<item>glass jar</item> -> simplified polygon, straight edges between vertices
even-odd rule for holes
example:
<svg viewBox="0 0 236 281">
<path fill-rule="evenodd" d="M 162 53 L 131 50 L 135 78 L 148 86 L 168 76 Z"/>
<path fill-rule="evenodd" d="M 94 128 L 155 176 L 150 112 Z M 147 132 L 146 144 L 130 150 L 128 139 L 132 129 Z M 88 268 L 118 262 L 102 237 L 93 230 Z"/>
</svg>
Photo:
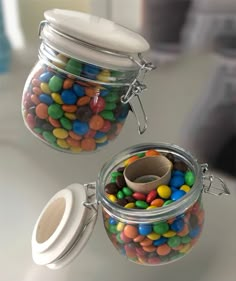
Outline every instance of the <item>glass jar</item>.
<svg viewBox="0 0 236 281">
<path fill-rule="evenodd" d="M 221 179 L 206 175 L 207 165 L 200 165 L 190 153 L 175 145 L 147 143 L 134 146 L 124 150 L 116 155 L 103 166 L 98 176 L 97 182 L 84 185 L 78 184 L 73 184 L 57 193 L 49 202 L 43 210 L 34 228 L 32 239 L 32 246 L 33 258 L 36 263 L 54 269 L 60 268 L 70 263 L 79 253 L 86 243 L 95 225 L 99 204 L 102 208 L 104 225 L 107 234 L 115 248 L 130 261 L 144 265 L 163 265 L 181 258 L 187 254 L 197 242 L 201 234 L 204 221 L 204 209 L 202 199 L 203 192 L 221 195 L 230 193 Z M 182 197 L 160 207 L 148 209 L 130 208 L 119 205 L 109 197 L 105 188 L 110 181 L 112 173 L 124 165 L 124 161 L 138 155 L 144 154 L 153 149 L 162 155 L 171 155 L 175 167 L 181 163 L 194 175 L 195 181 L 188 193 L 183 193 Z M 214 188 L 212 185 L 214 179 Z"/>
<path fill-rule="evenodd" d="M 137 118 L 139 133 L 142 134 L 147 128 L 147 119 L 140 100 L 139 95 L 146 87 L 141 81 L 144 74 L 155 67 L 142 58 L 141 53 L 149 48 L 147 41 L 139 35 L 110 21 L 83 13 L 56 9 L 45 12 L 45 21 L 41 22 L 39 32 L 42 41 L 39 51 L 39 59 L 29 75 L 24 88 L 22 103 L 22 113 L 26 127 L 38 138 L 52 147 L 65 152 L 75 153 L 95 151 L 107 144 L 118 136 L 131 109 Z M 142 115 L 140 119 L 132 103 L 133 96 L 137 98 L 141 108 Z"/>
</svg>

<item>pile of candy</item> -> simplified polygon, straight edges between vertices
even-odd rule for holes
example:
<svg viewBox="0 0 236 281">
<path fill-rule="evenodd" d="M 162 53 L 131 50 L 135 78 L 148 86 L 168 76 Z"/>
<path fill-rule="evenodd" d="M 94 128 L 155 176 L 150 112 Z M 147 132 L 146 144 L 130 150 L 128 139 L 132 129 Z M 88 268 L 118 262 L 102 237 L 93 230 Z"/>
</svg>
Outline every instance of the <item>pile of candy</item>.
<svg viewBox="0 0 236 281">
<path fill-rule="evenodd" d="M 144 264 L 156 264 L 165 263 L 180 258 L 188 252 L 196 242 L 199 237 L 203 225 L 204 217 L 204 212 L 201 203 L 201 197 L 186 212 L 178 216 L 162 221 L 157 221 L 152 223 L 132 224 L 124 220 L 120 221 L 107 214 L 105 208 L 103 211 L 105 228 L 114 246 L 124 255 L 134 262 Z M 179 161 L 171 154 L 165 155 L 173 164 L 172 176 L 168 185 L 161 185 L 147 194 L 133 192 L 126 184 L 123 174 L 125 167 L 141 157 L 160 154 L 154 150 L 150 150 L 143 153 L 133 156 L 125 161 L 124 165 L 111 173 L 111 180 L 105 187 L 105 191 L 107 198 L 116 204 L 125 208 L 146 209 L 147 211 L 171 204 L 183 197 L 188 192 L 190 192 L 195 180 L 193 172 L 189 170 L 185 163 Z"/>
<path fill-rule="evenodd" d="M 79 61 L 58 54 L 54 63 L 55 67 L 49 67 L 48 65 L 39 63 L 33 71 L 33 75 L 27 81 L 24 92 L 22 105 L 23 117 L 27 126 L 31 131 L 45 142 L 60 150 L 76 153 L 83 151 L 93 151 L 106 144 L 118 135 L 129 112 L 129 105 L 121 104 L 120 97 L 127 91 L 127 87 L 122 86 L 116 87 L 99 83 L 109 81 L 116 73 L 109 70 L 100 68 L 96 66 L 79 62 Z M 87 78 L 96 80 L 89 82 L 83 81 L 74 75 L 80 75 Z M 65 74 L 67 72 L 72 74 Z"/>
</svg>

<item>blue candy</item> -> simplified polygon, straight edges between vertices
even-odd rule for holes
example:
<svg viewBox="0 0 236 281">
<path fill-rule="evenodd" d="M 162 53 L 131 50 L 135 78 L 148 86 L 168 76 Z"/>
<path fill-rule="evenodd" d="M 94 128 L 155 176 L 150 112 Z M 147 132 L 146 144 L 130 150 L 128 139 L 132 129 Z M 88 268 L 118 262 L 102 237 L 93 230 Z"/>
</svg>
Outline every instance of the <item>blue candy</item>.
<svg viewBox="0 0 236 281">
<path fill-rule="evenodd" d="M 80 135 L 84 135 L 85 134 L 89 131 L 89 127 L 87 123 L 83 122 L 78 121 L 80 120 L 75 120 L 73 123 L 73 130 L 76 134 Z"/>
<path fill-rule="evenodd" d="M 190 230 L 189 234 L 188 235 L 192 238 L 193 238 L 197 237 L 201 230 L 199 226 L 195 227 L 194 229 Z"/>
<path fill-rule="evenodd" d="M 83 87 L 77 84 L 74 84 L 73 89 L 75 93 L 78 97 L 81 97 L 85 95 L 85 92 Z"/>
<path fill-rule="evenodd" d="M 117 223 L 117 222 L 114 218 L 110 217 L 109 220 L 109 224 L 114 225 L 118 224 Z"/>
<path fill-rule="evenodd" d="M 105 134 L 107 133 L 99 132 L 100 131 L 96 132 L 96 133 L 94 137 L 95 139 L 99 139 L 107 135 Z"/>
<path fill-rule="evenodd" d="M 169 185 L 172 187 L 177 188 L 182 187 L 180 186 L 184 185 L 185 181 L 184 177 L 179 175 L 175 176 L 173 176 L 170 181 Z"/>
<path fill-rule="evenodd" d="M 178 191 L 174 191 L 171 196 L 171 200 L 175 201 L 178 200 L 186 194 L 183 190 L 176 190 Z"/>
<path fill-rule="evenodd" d="M 172 173 L 172 177 L 175 176 L 180 176 L 184 177 L 185 174 L 182 172 L 178 170 L 173 170 Z"/>
<path fill-rule="evenodd" d="M 50 79 L 51 78 L 55 75 L 51 72 L 44 72 L 44 73 L 40 75 L 39 80 L 45 83 L 48 83 Z"/>
<path fill-rule="evenodd" d="M 77 97 L 74 91 L 72 90 L 64 90 L 63 92 L 62 90 L 61 97 L 61 98 L 65 104 L 72 105 L 76 103 L 77 99 Z"/>
<path fill-rule="evenodd" d="M 150 224 L 139 224 L 138 231 L 139 229 L 139 234 L 145 236 L 151 233 L 152 231 L 152 225 Z"/>
<path fill-rule="evenodd" d="M 172 226 L 170 226 L 172 230 L 176 232 L 180 232 L 184 227 L 184 220 L 179 218 L 179 219 L 174 220 L 174 222 L 170 225 Z"/>
<path fill-rule="evenodd" d="M 44 103 L 48 105 L 51 105 L 53 102 L 53 100 L 50 95 L 44 94 L 40 94 L 39 97 L 40 102 Z"/>
<path fill-rule="evenodd" d="M 100 96 L 103 97 L 107 96 L 109 94 L 109 90 L 101 90 L 100 92 Z"/>
<path fill-rule="evenodd" d="M 168 241 L 168 238 L 162 237 L 157 240 L 154 240 L 153 243 L 154 246 L 158 246 L 164 244 Z"/>
</svg>

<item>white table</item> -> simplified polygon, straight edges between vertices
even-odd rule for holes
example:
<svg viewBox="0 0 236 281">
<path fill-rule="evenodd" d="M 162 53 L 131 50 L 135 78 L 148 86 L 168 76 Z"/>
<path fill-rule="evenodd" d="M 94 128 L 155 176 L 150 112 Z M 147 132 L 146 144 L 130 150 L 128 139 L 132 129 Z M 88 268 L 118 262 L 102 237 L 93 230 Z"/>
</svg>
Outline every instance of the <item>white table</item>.
<svg viewBox="0 0 236 281">
<path fill-rule="evenodd" d="M 144 104 L 149 116 L 149 128 L 147 133 L 139 137 L 136 131 L 136 126 L 134 117 L 129 117 L 120 137 L 104 150 L 95 155 L 83 156 L 77 156 L 69 155 L 55 151 L 34 138 L 24 126 L 21 116 L 20 108 L 22 88 L 30 66 L 14 59 L 13 70 L 9 75 L 0 76 L 0 189 L 1 193 L 0 200 L 0 280 L 9 281 L 39 281 L 46 280 L 64 281 L 68 280 L 72 281 L 83 280 L 89 281 L 102 280 L 112 281 L 129 280 L 202 281 L 235 281 L 236 275 L 236 225 L 235 221 L 236 207 L 236 191 L 235 180 L 223 176 L 231 191 L 231 196 L 225 197 L 217 197 L 204 194 L 204 201 L 206 216 L 206 221 L 202 237 L 192 252 L 180 261 L 165 266 L 155 267 L 149 267 L 139 266 L 128 261 L 116 252 L 105 233 L 100 214 L 92 236 L 83 252 L 72 264 L 62 270 L 54 271 L 36 265 L 32 262 L 30 241 L 33 226 L 43 206 L 57 191 L 71 183 L 76 182 L 84 183 L 94 181 L 105 159 L 123 149 L 136 143 L 165 141 L 180 144 L 180 130 L 186 114 L 195 100 L 197 94 L 201 89 L 203 80 L 210 68 L 211 57 L 189 58 L 184 60 L 171 68 L 166 66 L 158 72 L 154 72 L 147 80 L 149 86 L 149 90 L 145 98 Z M 172 103 L 173 95 L 179 97 Z"/>
</svg>

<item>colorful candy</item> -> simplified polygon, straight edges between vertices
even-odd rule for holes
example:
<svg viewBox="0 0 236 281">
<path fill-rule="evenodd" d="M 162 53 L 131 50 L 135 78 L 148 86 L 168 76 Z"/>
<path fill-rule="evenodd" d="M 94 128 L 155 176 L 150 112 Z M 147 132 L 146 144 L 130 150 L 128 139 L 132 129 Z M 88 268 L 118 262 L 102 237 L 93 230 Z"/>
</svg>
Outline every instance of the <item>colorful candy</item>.
<svg viewBox="0 0 236 281">
<path fill-rule="evenodd" d="M 161 264 L 178 259 L 187 253 L 196 242 L 200 235 L 204 220 L 204 211 L 201 204 L 201 196 L 195 203 L 182 214 L 163 220 L 158 219 L 150 223 L 134 223 L 127 221 L 123 218 L 121 220 L 114 218 L 103 209 L 104 224 L 108 235 L 114 245 L 119 251 L 129 259 L 137 263 L 144 264 Z M 161 155 L 161 153 L 151 150 L 143 153 L 138 153 L 125 160 L 123 164 L 110 174 L 110 181 L 105 187 L 104 191 L 109 200 L 123 208 L 132 209 L 138 209 L 143 212 L 150 212 L 174 203 L 184 197 L 191 189 L 195 181 L 195 176 L 185 163 L 169 153 L 168 157 L 173 164 L 172 176 L 168 184 L 158 186 L 147 194 L 134 191 L 127 186 L 123 174 L 126 167 L 141 157 L 147 157 Z M 175 168 L 180 166 L 180 171 Z"/>
<path fill-rule="evenodd" d="M 132 80 L 137 75 L 136 70 L 123 72 L 106 69 L 70 58 L 51 49 L 50 52 L 50 67 L 46 64 L 39 63 L 32 73 L 26 84 L 22 102 L 23 118 L 28 128 L 41 139 L 50 144 L 55 148 L 74 153 L 78 153 L 82 151 L 94 151 L 105 145 L 114 139 L 118 136 L 129 111 L 129 105 L 121 103 L 120 97 L 124 94 L 127 89 L 123 86 L 113 87 L 111 83 L 118 82 L 125 83 Z M 66 130 L 67 134 L 63 133 L 63 143 L 57 129 L 55 135 L 53 131 L 58 128 Z M 68 137 L 72 134 L 78 136 L 80 142 L 74 142 Z M 107 85 L 102 83 L 110 83 Z M 65 139 L 64 135 L 68 135 Z M 86 82 L 82 80 L 85 78 Z"/>
</svg>

